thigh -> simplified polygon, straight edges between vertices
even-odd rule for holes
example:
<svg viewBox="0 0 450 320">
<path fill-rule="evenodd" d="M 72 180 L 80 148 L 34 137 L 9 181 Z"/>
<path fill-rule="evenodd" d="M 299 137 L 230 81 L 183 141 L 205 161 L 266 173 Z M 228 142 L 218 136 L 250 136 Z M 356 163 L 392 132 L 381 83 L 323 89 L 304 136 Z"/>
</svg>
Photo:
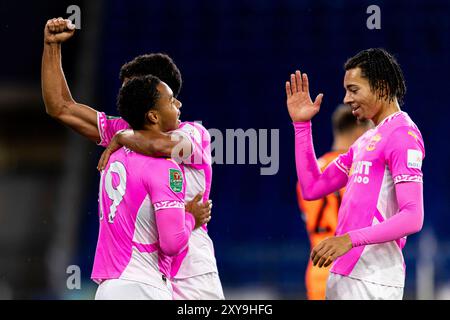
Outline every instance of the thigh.
<svg viewBox="0 0 450 320">
<path fill-rule="evenodd" d="M 173 300 L 223 300 L 225 299 L 220 279 L 218 273 L 215 272 L 206 274 L 183 279 L 175 279 L 172 281 L 173 295 Z"/>
</svg>

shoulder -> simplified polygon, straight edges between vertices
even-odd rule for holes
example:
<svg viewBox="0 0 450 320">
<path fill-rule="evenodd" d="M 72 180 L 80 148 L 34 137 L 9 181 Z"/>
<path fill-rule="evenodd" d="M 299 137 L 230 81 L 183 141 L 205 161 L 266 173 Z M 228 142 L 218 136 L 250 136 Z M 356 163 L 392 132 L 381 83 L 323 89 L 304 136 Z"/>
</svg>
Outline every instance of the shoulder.
<svg viewBox="0 0 450 320">
<path fill-rule="evenodd" d="M 141 162 L 143 166 L 150 167 L 152 172 L 158 172 L 162 170 L 174 169 L 181 170 L 180 166 L 173 159 L 169 158 L 158 158 L 147 156 L 137 153 L 135 153 L 131 151 L 132 152 L 134 157 Z"/>
<path fill-rule="evenodd" d="M 389 138 L 392 138 L 390 142 L 403 143 L 410 144 L 408 143 L 414 142 L 423 145 L 423 140 L 422 135 L 419 129 L 415 123 L 408 117 L 397 122 L 390 130 Z"/>
<path fill-rule="evenodd" d="M 151 170 L 147 182 L 153 195 L 157 194 L 160 195 L 168 192 L 172 194 L 180 194 L 182 197 L 184 193 L 185 181 L 183 172 L 178 164 L 172 159 L 154 158 L 153 165 L 149 169 Z"/>
<path fill-rule="evenodd" d="M 409 158 L 412 155 L 419 155 L 422 159 L 425 155 L 425 149 L 423 140 L 420 132 L 417 127 L 405 123 L 394 128 L 393 128 L 389 135 L 386 145 L 385 149 L 386 149 L 385 153 L 388 157 L 390 155 L 403 154 L 408 155 Z"/>
<path fill-rule="evenodd" d="M 174 160 L 167 158 L 154 158 L 141 155 L 136 153 L 137 154 L 133 154 L 138 157 L 140 163 L 139 168 L 140 166 L 142 181 L 143 181 L 156 188 L 160 188 L 167 183 L 172 180 L 177 181 L 183 183 L 183 172 L 181 168 Z"/>
<path fill-rule="evenodd" d="M 405 131 L 411 131 L 416 132 L 420 134 L 420 130 L 416 124 L 410 117 L 406 112 L 401 112 L 399 115 L 392 120 L 392 124 L 389 126 L 391 130 L 392 133 L 396 132 L 394 133 Z"/>
<path fill-rule="evenodd" d="M 108 115 L 103 112 L 97 112 L 97 118 L 98 124 L 115 123 L 122 124 L 125 126 L 129 126 L 127 122 L 122 118 L 117 116 L 112 116 Z"/>
<path fill-rule="evenodd" d="M 208 130 L 203 126 L 201 122 L 182 122 L 178 130 L 179 130 L 187 134 L 194 139 L 195 139 L 195 141 L 200 143 L 202 140 L 209 139 L 210 137 Z"/>
</svg>

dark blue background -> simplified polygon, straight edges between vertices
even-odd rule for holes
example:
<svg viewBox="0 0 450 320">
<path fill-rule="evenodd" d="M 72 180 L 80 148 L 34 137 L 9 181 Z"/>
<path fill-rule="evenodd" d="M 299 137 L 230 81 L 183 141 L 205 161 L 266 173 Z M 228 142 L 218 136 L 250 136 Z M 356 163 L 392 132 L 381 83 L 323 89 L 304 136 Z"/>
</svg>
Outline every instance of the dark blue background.
<svg viewBox="0 0 450 320">
<path fill-rule="evenodd" d="M 285 294 L 301 289 L 308 246 L 303 223 L 298 212 L 295 194 L 296 179 L 293 149 L 293 132 L 285 105 L 284 82 L 297 67 L 309 74 L 313 99 L 320 91 L 325 94 L 321 112 L 313 121 L 316 152 L 321 155 L 330 148 L 332 140 L 330 117 L 334 107 L 343 100 L 343 63 L 358 51 L 371 47 L 382 47 L 395 54 L 403 68 L 408 88 L 403 110 L 409 113 L 421 130 L 425 141 L 426 157 L 424 163 L 426 220 L 424 228 L 432 227 L 439 237 L 449 238 L 447 210 L 449 206 L 449 158 L 448 108 L 449 36 L 450 4 L 445 1 L 150 1 L 110 1 L 106 8 L 101 67 L 101 108 L 115 114 L 115 96 L 119 87 L 118 70 L 123 63 L 140 54 L 150 52 L 165 52 L 172 56 L 183 73 L 184 84 L 181 95 L 183 119 L 202 120 L 206 127 L 224 130 L 228 128 L 280 128 L 280 170 L 276 176 L 261 176 L 256 165 L 215 165 L 211 197 L 214 202 L 214 217 L 210 226 L 210 234 L 215 243 L 216 254 L 224 286 L 261 285 L 274 286 Z M 366 26 L 366 7 L 375 3 L 381 7 L 382 30 L 369 30 Z M 414 247 L 415 236 L 411 236 L 409 247 Z"/>
<path fill-rule="evenodd" d="M 214 202 L 213 220 L 209 226 L 224 287 L 265 286 L 273 288 L 286 297 L 304 295 L 303 275 L 307 260 L 309 245 L 296 202 L 295 190 L 296 176 L 294 158 L 293 131 L 285 104 L 284 83 L 296 68 L 308 73 L 313 98 L 319 93 L 325 93 L 321 111 L 313 120 L 315 145 L 318 156 L 328 151 L 332 142 L 330 119 L 332 111 L 343 99 L 343 63 L 358 51 L 371 47 L 383 47 L 397 56 L 405 75 L 408 89 L 403 108 L 419 126 L 425 141 L 426 155 L 423 167 L 425 183 L 425 229 L 433 229 L 441 242 L 450 240 L 448 213 L 450 188 L 448 119 L 450 115 L 448 104 L 449 80 L 450 2 L 442 0 L 378 1 L 295 1 L 228 1 L 224 0 L 208 1 L 126 1 L 104 1 L 101 20 L 94 25 L 84 25 L 78 33 L 89 32 L 90 28 L 101 28 L 95 108 L 116 116 L 115 100 L 120 85 L 118 75 L 121 65 L 140 54 L 154 52 L 166 52 L 174 59 L 182 72 L 184 83 L 180 98 L 183 103 L 182 116 L 184 120 L 201 120 L 206 128 L 229 129 L 280 129 L 280 169 L 276 176 L 260 176 L 260 165 L 215 165 L 211 197 Z M 66 3 L 30 3 L 27 8 L 20 9 L 20 3 L 1 3 L 0 8 L 10 13 L 2 28 L 5 33 L 2 41 L 3 73 L 0 80 L 27 79 L 38 84 L 43 24 L 49 18 L 65 14 Z M 96 153 L 88 155 L 92 169 L 86 188 L 85 217 L 81 227 L 78 259 L 86 276 L 90 273 L 97 235 L 97 201 L 98 175 L 95 169 L 99 147 Z M 407 287 L 414 288 L 414 266 L 418 235 L 410 236 L 405 253 L 408 270 Z M 381 30 L 370 30 L 366 28 L 367 7 L 374 4 L 381 7 Z M 65 61 L 73 61 L 79 53 L 79 44 L 76 39 L 66 45 L 63 53 Z M 436 274 L 438 281 L 450 278 L 443 266 Z M 74 64 L 65 63 L 64 67 L 69 79 L 73 73 Z M 13 28 L 27 29 L 27 21 L 31 21 L 28 39 L 25 32 L 16 32 Z M 23 48 L 18 52 L 5 53 L 5 46 Z M 38 17 L 32 12 L 42 12 Z"/>
<path fill-rule="evenodd" d="M 244 165 L 215 165 L 211 198 L 214 202 L 214 218 L 209 231 L 215 243 L 217 259 L 224 286 L 262 285 L 273 286 L 286 295 L 301 291 L 308 247 L 303 223 L 298 212 L 294 189 L 296 181 L 293 150 L 293 133 L 285 105 L 284 82 L 297 67 L 309 74 L 313 97 L 323 91 L 325 97 L 320 114 L 314 120 L 315 151 L 320 155 L 330 148 L 332 140 L 330 117 L 334 107 L 343 100 L 343 62 L 358 51 L 371 47 L 384 47 L 398 58 L 404 71 L 408 89 L 403 110 L 409 113 L 422 131 L 426 147 L 426 159 L 424 163 L 426 220 L 424 228 L 433 228 L 439 237 L 448 238 L 449 172 L 445 165 L 449 162 L 447 91 L 449 64 L 449 3 L 444 1 L 191 1 L 153 1 L 145 4 L 140 1 L 113 1 L 107 6 L 101 65 L 101 86 L 102 108 L 115 113 L 115 96 L 120 84 L 117 75 L 120 66 L 138 54 L 163 51 L 171 55 L 182 71 L 184 83 L 181 95 L 183 119 L 202 120 L 206 127 L 224 130 L 228 128 L 280 128 L 280 170 L 276 176 L 260 176 L 258 166 Z M 381 7 L 382 30 L 366 29 L 366 8 L 374 3 Z M 410 271 L 414 269 L 412 251 L 406 258 Z M 415 247 L 416 236 L 412 236 L 407 250 Z M 415 273 L 408 272 L 408 284 Z"/>
</svg>

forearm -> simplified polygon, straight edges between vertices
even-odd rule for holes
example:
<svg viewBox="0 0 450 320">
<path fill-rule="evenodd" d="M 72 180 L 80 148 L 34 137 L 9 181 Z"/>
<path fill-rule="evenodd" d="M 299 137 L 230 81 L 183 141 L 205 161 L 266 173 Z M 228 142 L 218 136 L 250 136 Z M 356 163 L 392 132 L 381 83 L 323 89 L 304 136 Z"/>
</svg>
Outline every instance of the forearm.
<svg viewBox="0 0 450 320">
<path fill-rule="evenodd" d="M 345 186 L 348 178 L 346 175 L 333 164 L 331 164 L 322 174 L 318 165 L 314 150 L 312 138 L 311 122 L 294 122 L 295 134 L 295 151 L 296 167 L 299 183 L 301 188 L 301 192 L 305 200 L 314 200 L 319 199 Z"/>
<path fill-rule="evenodd" d="M 85 105 L 76 103 L 73 99 L 64 75 L 61 62 L 61 45 L 57 43 L 48 44 L 44 42 L 44 47 L 42 61 L 41 77 L 43 98 L 47 114 L 71 128 L 80 134 L 95 142 L 99 142 L 100 138 L 97 125 L 97 111 Z"/>
<path fill-rule="evenodd" d="M 356 230 L 349 232 L 353 247 L 387 242 L 397 240 L 409 235 L 420 231 L 422 227 L 424 218 L 423 199 L 423 185 L 420 183 L 412 183 L 400 183 L 396 185 L 397 200 L 399 205 L 399 212 L 392 217 L 376 225 Z"/>
<path fill-rule="evenodd" d="M 55 117 L 62 113 L 65 106 L 71 103 L 75 103 L 72 97 L 63 72 L 61 64 L 61 45 L 57 43 L 48 44 L 44 42 L 44 47 L 42 61 L 41 79 L 42 83 L 42 93 L 47 113 L 52 116 Z"/>
<path fill-rule="evenodd" d="M 163 253 L 169 256 L 175 256 L 185 249 L 188 243 L 191 233 L 195 226 L 195 219 L 190 213 L 181 209 L 164 209 L 156 212 L 156 219 L 159 232 L 159 244 Z"/>
<path fill-rule="evenodd" d="M 148 156 L 157 157 L 171 157 L 172 151 L 175 146 L 177 142 L 176 141 L 172 141 L 170 135 L 162 133 L 150 132 L 146 132 L 138 130 L 127 130 L 118 134 L 118 143 L 134 151 Z"/>
</svg>

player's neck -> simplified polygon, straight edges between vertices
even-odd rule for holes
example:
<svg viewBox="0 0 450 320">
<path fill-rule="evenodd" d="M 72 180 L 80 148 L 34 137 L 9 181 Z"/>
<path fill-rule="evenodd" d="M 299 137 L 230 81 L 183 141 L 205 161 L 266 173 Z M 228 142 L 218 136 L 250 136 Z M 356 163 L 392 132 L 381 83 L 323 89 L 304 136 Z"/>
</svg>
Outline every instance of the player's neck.
<svg viewBox="0 0 450 320">
<path fill-rule="evenodd" d="M 375 125 L 376 126 L 389 116 L 397 112 L 401 111 L 400 107 L 396 98 L 394 101 L 390 102 L 385 102 L 382 106 L 379 113 L 377 114 L 371 119 Z"/>
<path fill-rule="evenodd" d="M 150 124 L 148 123 L 144 125 L 144 127 L 143 131 L 151 134 L 154 133 L 161 133 L 162 131 L 159 125 L 157 124 Z"/>
</svg>

